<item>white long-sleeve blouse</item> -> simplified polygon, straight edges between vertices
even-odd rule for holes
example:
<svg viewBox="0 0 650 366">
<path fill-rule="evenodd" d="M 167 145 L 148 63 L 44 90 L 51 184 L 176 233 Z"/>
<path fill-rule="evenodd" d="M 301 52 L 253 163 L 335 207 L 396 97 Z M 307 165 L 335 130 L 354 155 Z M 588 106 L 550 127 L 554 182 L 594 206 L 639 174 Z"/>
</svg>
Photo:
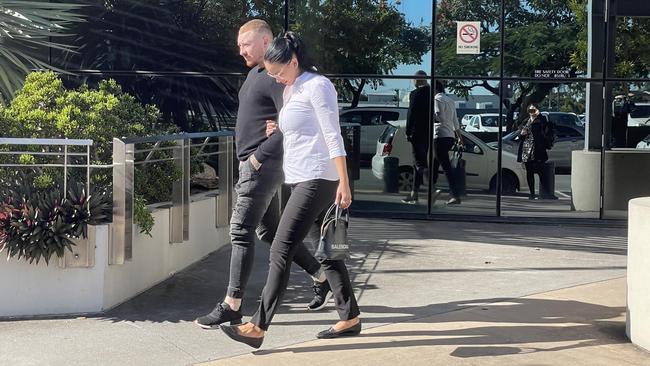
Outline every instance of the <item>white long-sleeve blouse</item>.
<svg viewBox="0 0 650 366">
<path fill-rule="evenodd" d="M 278 118 L 279 128 L 283 134 L 283 144 L 284 152 L 283 167 L 285 175 L 285 182 L 291 184 L 316 179 L 322 179 L 335 181 L 339 178 L 333 158 L 346 155 L 340 128 L 337 94 L 333 85 L 327 78 L 321 75 L 309 72 L 305 72 L 296 79 L 293 85 L 286 87 L 283 94 L 284 103 Z"/>
</svg>

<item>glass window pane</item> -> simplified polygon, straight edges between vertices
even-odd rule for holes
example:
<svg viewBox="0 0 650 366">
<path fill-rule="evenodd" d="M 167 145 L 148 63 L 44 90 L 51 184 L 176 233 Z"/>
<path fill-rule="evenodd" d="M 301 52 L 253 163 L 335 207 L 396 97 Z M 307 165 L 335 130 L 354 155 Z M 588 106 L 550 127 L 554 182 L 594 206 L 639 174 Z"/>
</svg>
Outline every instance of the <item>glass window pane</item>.
<svg viewBox="0 0 650 366">
<path fill-rule="evenodd" d="M 588 32 L 587 1 L 543 1 L 525 0 L 523 1 L 507 1 L 505 25 L 504 72 L 505 76 L 534 77 L 574 77 L 587 75 L 587 50 Z"/>
<path fill-rule="evenodd" d="M 57 64 L 66 69 L 178 71 L 207 72 L 245 72 L 246 68 L 242 61 L 237 48 L 238 29 L 246 21 L 259 14 L 272 26 L 275 34 L 283 28 L 282 2 L 251 2 L 245 6 L 240 0 L 215 1 L 181 1 L 159 0 L 125 1 L 81 0 L 86 6 L 82 10 L 86 17 L 86 22 L 74 24 L 68 31 L 72 36 L 66 41 L 76 46 L 76 53 L 54 53 Z"/>
<path fill-rule="evenodd" d="M 419 66 L 426 59 L 431 47 L 431 1 L 404 1 L 400 3 L 393 1 L 320 1 L 298 0 L 290 2 L 292 10 L 290 28 L 302 36 L 309 46 L 310 52 L 322 72 L 330 74 L 396 74 L 411 75 L 416 69 L 407 65 Z M 431 70 L 429 65 L 425 70 Z"/>
<path fill-rule="evenodd" d="M 439 77 L 452 76 L 494 76 L 499 74 L 500 50 L 500 35 L 499 30 L 500 0 L 475 1 L 471 0 L 454 0 L 452 1 L 438 1 L 436 29 L 436 72 Z M 471 51 L 459 50 L 466 45 L 478 44 L 478 48 Z M 469 24 L 458 22 L 479 22 Z"/>
<path fill-rule="evenodd" d="M 559 84 L 550 82 L 540 83 L 521 82 L 516 84 L 513 97 L 507 100 L 509 114 L 513 117 L 509 123 L 512 132 L 505 135 L 502 140 L 503 161 L 515 158 L 523 172 L 518 192 L 504 194 L 502 198 L 502 216 L 598 218 L 600 213 L 600 190 L 599 186 L 600 166 L 600 150 L 586 150 L 587 140 L 584 127 L 577 115 L 588 114 L 586 108 L 587 91 L 586 83 Z M 540 114 L 553 123 L 554 130 L 544 126 L 544 120 L 528 113 L 529 104 L 537 105 Z M 596 123 L 590 127 L 587 117 L 587 128 L 597 128 L 600 132 L 600 126 Z M 602 94 L 602 89 L 594 91 Z"/>
</svg>

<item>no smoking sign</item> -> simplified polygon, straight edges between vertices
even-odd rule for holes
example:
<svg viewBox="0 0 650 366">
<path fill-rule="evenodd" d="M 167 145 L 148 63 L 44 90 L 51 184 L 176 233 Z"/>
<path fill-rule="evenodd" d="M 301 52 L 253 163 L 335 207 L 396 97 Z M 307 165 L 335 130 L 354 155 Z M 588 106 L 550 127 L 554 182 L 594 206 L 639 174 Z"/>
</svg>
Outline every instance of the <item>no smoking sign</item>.
<svg viewBox="0 0 650 366">
<path fill-rule="evenodd" d="M 480 54 L 480 22 L 463 22 L 459 21 L 457 24 L 457 54 Z"/>
</svg>

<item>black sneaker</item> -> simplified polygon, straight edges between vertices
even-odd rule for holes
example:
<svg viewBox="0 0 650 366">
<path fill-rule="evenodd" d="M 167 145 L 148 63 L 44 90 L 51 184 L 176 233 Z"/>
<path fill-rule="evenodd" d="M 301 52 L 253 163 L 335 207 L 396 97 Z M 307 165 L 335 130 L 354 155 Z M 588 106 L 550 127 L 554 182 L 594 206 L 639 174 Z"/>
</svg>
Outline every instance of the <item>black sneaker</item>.
<svg viewBox="0 0 650 366">
<path fill-rule="evenodd" d="M 315 294 L 314 299 L 308 304 L 308 309 L 314 311 L 320 310 L 324 308 L 332 295 L 331 289 L 328 281 L 327 280 L 323 282 L 314 281 L 313 290 Z"/>
<path fill-rule="evenodd" d="M 194 323 L 204 329 L 218 329 L 220 324 L 230 321 L 230 325 L 237 325 L 242 323 L 242 316 L 240 312 L 232 310 L 228 304 L 224 303 L 220 303 L 208 314 L 204 316 L 198 318 L 194 320 Z"/>
</svg>

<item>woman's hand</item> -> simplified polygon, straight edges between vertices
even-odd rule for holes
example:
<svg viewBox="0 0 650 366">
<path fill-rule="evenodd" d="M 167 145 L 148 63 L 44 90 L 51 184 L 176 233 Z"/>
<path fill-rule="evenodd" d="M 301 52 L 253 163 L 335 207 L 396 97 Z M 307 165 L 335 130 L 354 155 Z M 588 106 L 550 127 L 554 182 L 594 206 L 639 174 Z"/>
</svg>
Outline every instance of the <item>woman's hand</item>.
<svg viewBox="0 0 650 366">
<path fill-rule="evenodd" d="M 344 181 L 340 181 L 336 193 L 335 204 L 344 209 L 347 209 L 351 205 L 352 201 L 352 196 L 349 184 Z"/>
<path fill-rule="evenodd" d="M 267 120 L 266 123 L 266 136 L 269 137 L 274 133 L 278 126 L 277 122 L 272 120 Z"/>
</svg>

